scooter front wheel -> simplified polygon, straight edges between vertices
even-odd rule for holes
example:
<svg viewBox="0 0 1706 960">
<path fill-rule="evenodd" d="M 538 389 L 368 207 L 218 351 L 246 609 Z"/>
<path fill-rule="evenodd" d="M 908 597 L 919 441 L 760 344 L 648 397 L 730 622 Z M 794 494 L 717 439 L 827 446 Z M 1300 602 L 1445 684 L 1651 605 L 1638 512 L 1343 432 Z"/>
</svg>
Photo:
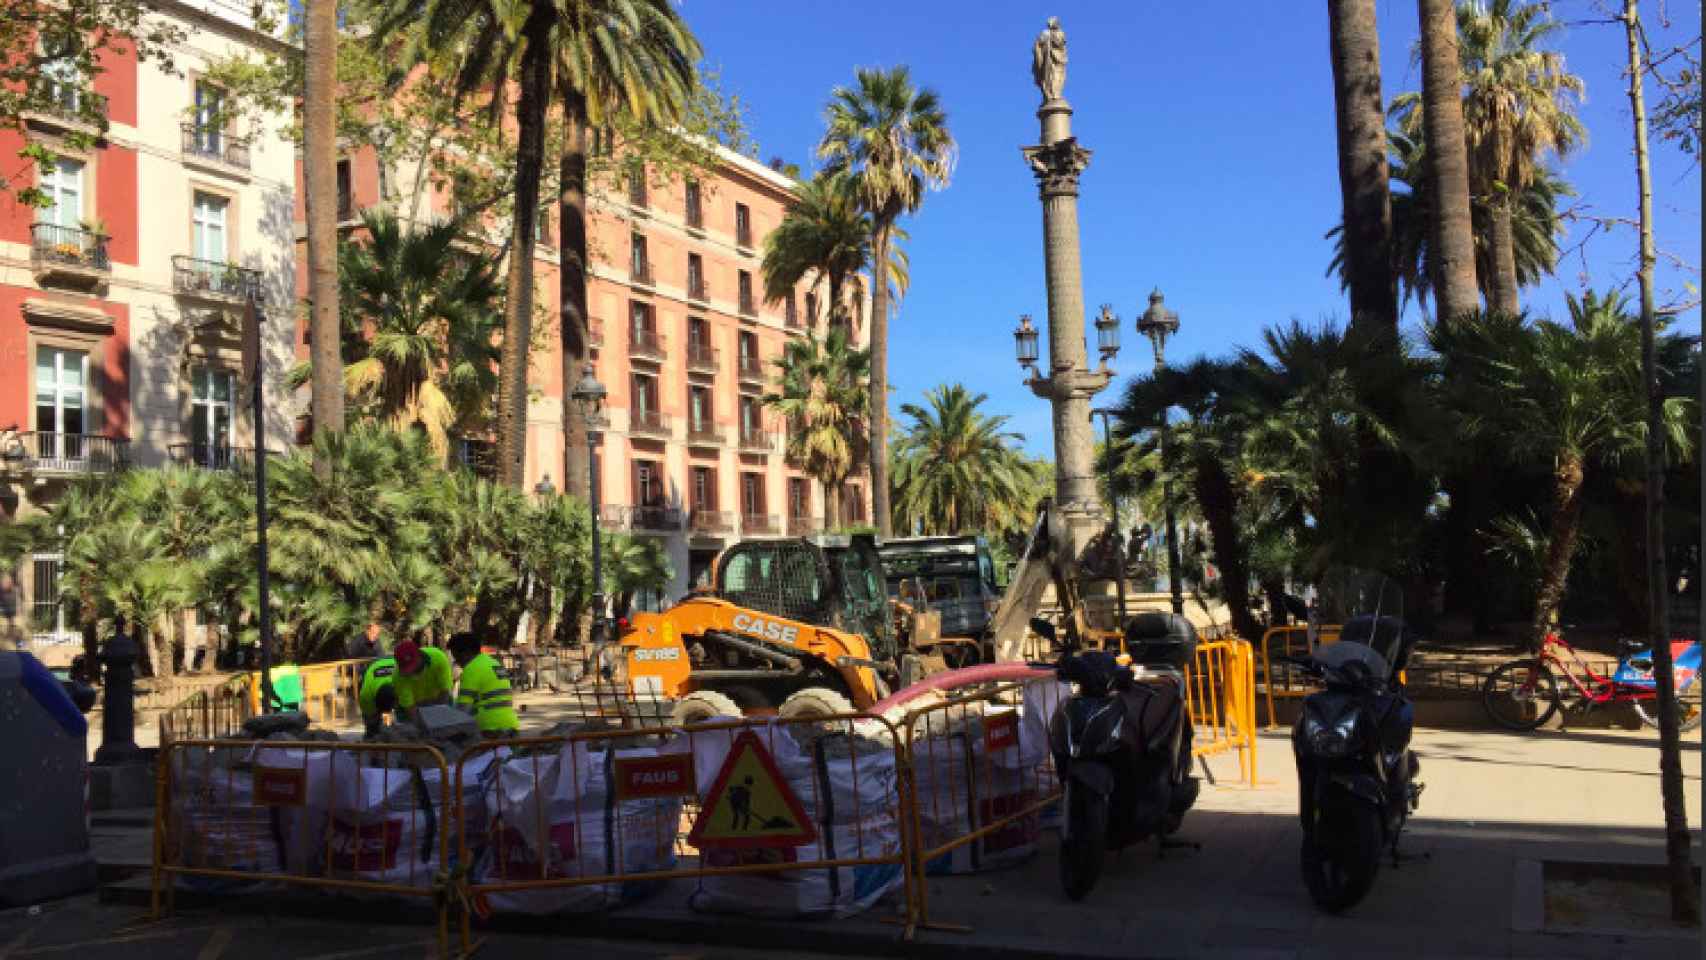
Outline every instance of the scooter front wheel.
<svg viewBox="0 0 1706 960">
<path fill-rule="evenodd" d="M 1384 844 L 1380 813 L 1374 806 L 1339 796 L 1333 806 L 1316 824 L 1313 838 L 1304 836 L 1301 858 L 1304 880 L 1315 903 L 1328 913 L 1338 913 L 1353 906 L 1366 896 L 1373 883 Z"/>
<path fill-rule="evenodd" d="M 1109 797 L 1070 781 L 1066 788 L 1066 819 L 1061 841 L 1060 862 L 1061 881 L 1067 897 L 1074 901 L 1082 900 L 1095 885 L 1105 860 L 1109 815 Z"/>
</svg>

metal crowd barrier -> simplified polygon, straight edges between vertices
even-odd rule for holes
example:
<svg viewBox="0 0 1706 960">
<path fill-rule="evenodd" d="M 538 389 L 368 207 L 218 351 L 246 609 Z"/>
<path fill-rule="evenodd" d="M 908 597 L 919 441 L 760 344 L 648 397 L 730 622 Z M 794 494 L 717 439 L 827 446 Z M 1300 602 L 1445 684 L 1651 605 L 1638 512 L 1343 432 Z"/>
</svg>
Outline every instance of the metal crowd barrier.
<svg viewBox="0 0 1706 960">
<path fill-rule="evenodd" d="M 1222 640 L 1199 644 L 1191 669 L 1186 674 L 1187 704 L 1194 727 L 1193 752 L 1196 757 L 1205 757 L 1233 750 L 1238 750 L 1241 776 L 1252 787 L 1256 782 L 1256 712 L 1254 690 L 1254 658 L 1251 644 L 1241 640 Z"/>
<path fill-rule="evenodd" d="M 171 707 L 160 712 L 156 719 L 160 744 L 164 745 L 176 739 L 213 738 L 229 736 L 240 729 L 244 721 L 255 715 L 253 699 L 249 693 L 247 676 L 238 676 L 214 687 L 198 691 Z"/>
<path fill-rule="evenodd" d="M 1318 685 L 1295 669 L 1283 664 L 1276 669 L 1271 661 L 1276 639 L 1281 644 L 1278 655 L 1308 655 L 1312 650 L 1308 638 L 1308 627 L 1302 624 L 1269 628 L 1263 635 L 1260 646 L 1261 682 L 1266 700 L 1268 729 L 1278 728 L 1275 698 L 1301 698 L 1318 689 Z M 1320 625 L 1317 629 L 1316 646 L 1338 642 L 1342 625 Z"/>
<path fill-rule="evenodd" d="M 450 820 L 461 816 L 461 798 L 446 797 L 449 773 L 443 756 L 430 746 L 309 741 L 257 741 L 196 739 L 163 743 L 157 766 L 151 904 L 155 920 L 171 914 L 179 883 L 221 890 L 249 884 L 278 884 L 429 899 L 434 905 L 440 954 L 448 957 L 447 899 Z M 388 761 L 406 759 L 407 767 L 391 767 Z M 377 757 L 378 767 L 362 762 Z"/>
</svg>

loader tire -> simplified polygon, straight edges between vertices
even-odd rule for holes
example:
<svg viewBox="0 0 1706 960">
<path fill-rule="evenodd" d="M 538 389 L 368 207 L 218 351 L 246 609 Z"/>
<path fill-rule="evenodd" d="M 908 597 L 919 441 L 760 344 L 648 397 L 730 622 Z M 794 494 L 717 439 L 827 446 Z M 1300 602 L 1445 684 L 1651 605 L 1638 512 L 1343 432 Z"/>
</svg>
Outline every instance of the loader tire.
<svg viewBox="0 0 1706 960">
<path fill-rule="evenodd" d="M 744 714 L 741 708 L 728 695 L 712 690 L 698 690 L 676 701 L 672 715 L 672 722 L 675 726 L 706 722 L 720 718 L 741 718 Z"/>
<path fill-rule="evenodd" d="M 788 696 L 777 710 L 778 717 L 785 719 L 799 719 L 843 715 L 855 712 L 852 703 L 840 692 L 824 687 L 809 687 L 797 691 Z"/>
</svg>

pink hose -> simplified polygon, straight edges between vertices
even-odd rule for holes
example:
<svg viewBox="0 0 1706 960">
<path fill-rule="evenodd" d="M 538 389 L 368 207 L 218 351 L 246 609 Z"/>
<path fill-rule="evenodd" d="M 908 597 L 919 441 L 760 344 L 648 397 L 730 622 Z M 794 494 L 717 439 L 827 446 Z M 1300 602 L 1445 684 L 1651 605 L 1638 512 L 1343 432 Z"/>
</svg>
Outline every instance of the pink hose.
<svg viewBox="0 0 1706 960">
<path fill-rule="evenodd" d="M 958 687 L 998 681 L 1031 679 L 1052 676 L 1054 671 L 1035 668 L 1021 661 L 970 666 L 934 674 L 919 682 L 896 692 L 872 706 L 868 712 L 879 715 L 930 692 L 953 689 Z"/>
</svg>

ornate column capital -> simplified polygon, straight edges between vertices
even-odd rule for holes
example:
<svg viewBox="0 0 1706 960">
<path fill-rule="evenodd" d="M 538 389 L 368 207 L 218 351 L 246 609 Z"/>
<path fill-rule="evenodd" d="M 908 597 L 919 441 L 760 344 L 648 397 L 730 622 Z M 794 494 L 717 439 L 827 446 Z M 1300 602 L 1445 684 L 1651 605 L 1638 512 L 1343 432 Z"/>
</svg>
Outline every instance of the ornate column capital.
<svg viewBox="0 0 1706 960">
<path fill-rule="evenodd" d="M 1093 371 L 1056 369 L 1050 377 L 1038 377 L 1030 380 L 1026 383 L 1038 398 L 1053 400 L 1088 400 L 1108 387 L 1115 374 L 1111 369 L 1104 367 Z"/>
<path fill-rule="evenodd" d="M 1043 198 L 1054 196 L 1077 196 L 1079 176 L 1088 165 L 1092 151 L 1080 146 L 1074 136 L 1043 145 L 1022 147 L 1022 152 L 1038 181 L 1040 192 Z"/>
</svg>

